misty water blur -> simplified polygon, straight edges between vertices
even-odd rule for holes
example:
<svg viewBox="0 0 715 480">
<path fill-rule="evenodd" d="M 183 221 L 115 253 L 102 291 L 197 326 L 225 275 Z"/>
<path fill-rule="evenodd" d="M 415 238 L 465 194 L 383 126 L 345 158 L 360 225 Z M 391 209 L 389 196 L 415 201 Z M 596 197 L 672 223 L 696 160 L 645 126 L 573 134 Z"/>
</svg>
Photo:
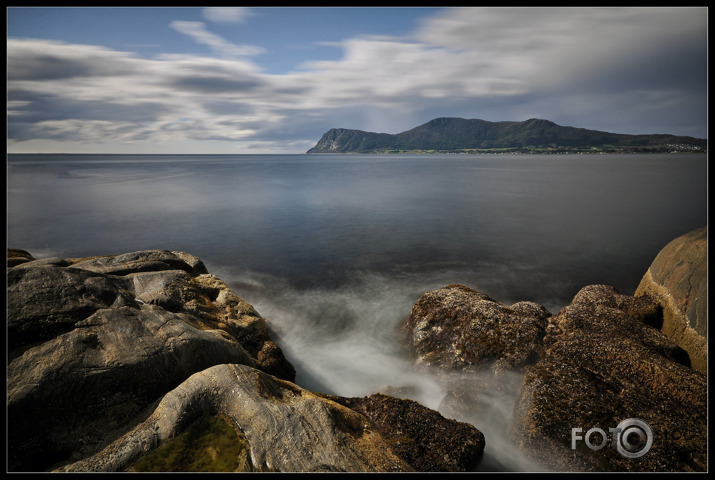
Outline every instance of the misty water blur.
<svg viewBox="0 0 715 480">
<path fill-rule="evenodd" d="M 584 286 L 596 283 L 611 285 L 631 295 L 657 252 L 673 238 L 707 223 L 707 155 L 485 155 L 363 156 L 250 155 L 236 156 L 8 155 L 8 247 L 28 249 L 33 255 L 71 257 L 113 254 L 145 249 L 179 250 L 195 254 L 268 320 L 275 338 L 297 370 L 297 383 L 303 387 L 343 396 L 362 396 L 377 392 L 413 399 L 448 416 L 472 423 L 486 434 L 487 448 L 481 469 L 537 470 L 508 443 L 508 426 L 521 381 L 520 375 L 509 375 L 493 385 L 486 374 L 460 375 L 417 368 L 401 343 L 399 327 L 423 292 L 457 282 L 483 292 L 506 305 L 525 300 L 536 301 L 555 314 Z"/>
<path fill-rule="evenodd" d="M 519 396 L 523 377 L 522 373 L 506 372 L 496 379 L 489 369 L 477 373 L 450 372 L 418 365 L 405 347 L 400 328 L 422 292 L 449 284 L 449 279 L 459 277 L 458 272 L 441 272 L 435 275 L 407 274 L 388 277 L 377 273 L 356 274 L 344 285 L 336 289 L 315 288 L 306 291 L 292 288 L 284 281 L 270 276 L 217 267 L 222 278 L 231 279 L 232 288 L 243 293 L 270 324 L 272 336 L 281 345 L 297 370 L 296 383 L 308 389 L 337 395 L 361 397 L 375 392 L 414 400 L 451 418 L 477 425 L 487 439 L 484 458 L 479 466 L 479 471 L 539 471 L 540 467 L 525 457 L 509 438 L 513 408 Z"/>
</svg>

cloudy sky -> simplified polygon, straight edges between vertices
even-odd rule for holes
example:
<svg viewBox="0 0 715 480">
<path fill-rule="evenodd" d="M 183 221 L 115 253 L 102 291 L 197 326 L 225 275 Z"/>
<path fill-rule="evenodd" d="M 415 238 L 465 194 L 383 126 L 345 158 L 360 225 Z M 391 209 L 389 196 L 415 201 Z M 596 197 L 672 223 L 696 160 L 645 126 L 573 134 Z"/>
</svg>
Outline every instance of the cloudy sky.
<svg viewBox="0 0 715 480">
<path fill-rule="evenodd" d="M 330 128 L 339 127 L 397 134 L 438 117 L 476 118 L 491 121 L 518 121 L 541 117 L 561 125 L 622 133 L 665 133 L 707 137 L 707 8 L 631 8 L 284 8 L 7 8 L 7 121 L 8 152 L 140 153 L 304 153 Z"/>
</svg>

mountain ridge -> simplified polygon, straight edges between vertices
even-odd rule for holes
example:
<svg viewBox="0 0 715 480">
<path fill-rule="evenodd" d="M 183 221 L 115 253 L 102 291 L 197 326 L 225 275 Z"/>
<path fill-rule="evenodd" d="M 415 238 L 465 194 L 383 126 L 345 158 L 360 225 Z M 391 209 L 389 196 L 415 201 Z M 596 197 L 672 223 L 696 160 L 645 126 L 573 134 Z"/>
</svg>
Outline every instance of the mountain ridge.
<svg viewBox="0 0 715 480">
<path fill-rule="evenodd" d="M 380 133 L 346 128 L 333 128 L 324 134 L 314 147 L 308 150 L 307 154 L 324 153 L 406 153 L 415 152 L 448 153 L 458 152 L 471 153 L 489 153 L 575 151 L 651 152 L 668 151 L 706 151 L 708 140 L 687 136 L 679 136 L 668 134 L 621 134 L 568 126 L 561 126 L 548 120 L 534 118 L 523 121 L 508 121 L 492 122 L 479 119 L 467 119 L 456 117 L 439 117 L 419 126 L 397 134 Z"/>
</svg>

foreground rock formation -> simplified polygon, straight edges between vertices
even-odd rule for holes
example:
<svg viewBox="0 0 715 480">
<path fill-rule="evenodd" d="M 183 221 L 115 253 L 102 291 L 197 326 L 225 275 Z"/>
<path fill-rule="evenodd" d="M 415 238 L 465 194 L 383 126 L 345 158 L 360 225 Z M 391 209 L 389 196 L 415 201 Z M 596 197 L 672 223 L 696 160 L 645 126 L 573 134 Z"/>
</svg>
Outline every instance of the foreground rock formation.
<svg viewBox="0 0 715 480">
<path fill-rule="evenodd" d="M 374 432 L 364 418 L 350 410 L 291 384 L 246 366 L 234 365 L 216 365 L 193 375 L 179 386 L 164 396 L 149 418 L 94 456 L 63 468 L 64 471 L 119 471 L 125 469 L 143 454 L 175 435 L 182 425 L 196 417 L 196 412 L 225 415 L 234 421 L 250 445 L 250 461 L 244 466 L 247 471 L 302 471 L 306 472 L 379 470 L 384 471 L 409 471 L 413 469 L 404 461 L 392 454 L 380 435 Z"/>
<path fill-rule="evenodd" d="M 308 391 L 295 384 L 295 370 L 271 338 L 265 320 L 218 278 L 208 273 L 200 259 L 187 253 L 156 250 L 85 259 L 36 258 L 23 250 L 8 250 L 8 461 L 10 471 L 129 471 L 164 468 L 177 452 L 164 453 L 177 442 L 192 446 L 192 465 L 231 471 L 469 471 L 479 463 L 485 447 L 485 436 L 474 426 L 447 418 L 412 401 L 379 394 L 349 399 Z M 634 296 L 623 295 L 607 285 L 587 285 L 556 316 L 532 301 L 505 306 L 481 292 L 457 284 L 423 294 L 401 328 L 418 364 L 466 380 L 444 396 L 440 411 L 485 411 L 490 389 L 504 389 L 512 402 L 496 420 L 511 437 L 511 443 L 547 471 L 707 471 L 707 317 L 706 230 L 697 230 L 670 243 L 655 259 Z M 194 430 L 207 430 L 217 424 L 229 446 L 207 443 Z M 610 430 L 623 427 L 623 436 Z"/>
<path fill-rule="evenodd" d="M 582 289 L 568 306 L 551 320 L 544 339 L 545 351 L 538 363 L 527 369 L 521 396 L 516 408 L 513 432 L 513 440 L 551 470 L 619 471 L 704 471 L 707 467 L 707 377 L 691 368 L 687 354 L 657 329 L 660 311 L 650 299 L 620 295 L 613 287 L 594 285 Z M 607 432 L 629 418 L 644 420 L 652 430 L 652 445 L 642 457 L 634 458 L 625 457 L 614 448 L 613 438 L 609 439 L 607 448 L 591 450 L 584 441 L 578 441 L 573 449 L 572 428 L 582 428 L 581 436 L 594 427 Z M 598 445 L 602 440 L 596 436 L 590 443 Z"/>
<path fill-rule="evenodd" d="M 698 349 L 684 350 L 699 344 L 686 335 L 672 335 L 673 331 L 690 331 L 682 326 L 686 323 L 697 333 L 706 334 L 704 301 L 707 279 L 703 272 L 706 262 L 703 244 L 703 229 L 677 239 L 662 251 L 642 282 L 637 296 L 627 296 L 606 285 L 585 286 L 556 317 L 537 304 L 523 301 L 507 308 L 484 294 L 456 284 L 423 294 L 402 329 L 418 363 L 452 371 L 492 371 L 492 388 L 501 371 L 524 371 L 524 378 L 510 427 L 512 442 L 548 471 L 707 471 L 707 378 L 700 368 L 707 357 L 698 359 Z M 632 419 L 646 422 L 653 434 L 640 427 L 641 439 L 615 437 L 607 432 Z M 450 401 L 465 404 L 479 404 L 480 385 L 452 393 Z M 604 439 L 596 432 L 589 440 L 592 445 L 604 444 L 604 448 L 590 449 L 583 437 L 593 428 L 600 428 L 608 437 Z"/>
<path fill-rule="evenodd" d="M 479 459 L 479 453 L 484 447 L 483 437 L 474 427 L 445 419 L 438 414 L 412 402 L 385 396 L 369 397 L 362 399 L 344 399 L 316 394 L 243 365 L 217 365 L 194 375 L 164 397 L 148 419 L 95 455 L 66 467 L 61 471 L 116 471 L 126 469 L 143 454 L 175 435 L 181 426 L 196 418 L 199 412 L 224 415 L 235 423 L 250 446 L 250 455 L 243 467 L 243 471 L 280 471 L 303 472 L 343 471 L 378 471 L 391 472 L 414 471 L 413 465 L 423 471 L 460 471 Z M 461 457 L 448 450 L 449 445 L 435 445 L 413 435 L 398 434 L 394 425 L 386 425 L 345 406 L 354 402 L 362 405 L 367 402 L 391 416 L 422 425 L 427 429 L 448 432 L 444 437 L 462 446 Z M 439 460 L 452 454 L 450 465 L 438 465 L 425 454 L 426 447 Z M 415 457 L 405 455 L 398 442 L 406 440 L 407 447 L 420 451 Z M 401 416 L 406 406 L 417 410 L 410 415 Z M 453 428 L 460 428 L 462 435 L 456 435 Z"/>
<path fill-rule="evenodd" d="M 663 317 L 662 331 L 688 352 L 694 369 L 703 373 L 707 373 L 707 226 L 674 239 L 660 251 L 645 274 L 636 291 L 635 296 L 651 296 L 663 309 Z"/>
<path fill-rule="evenodd" d="M 425 293 L 414 306 L 403 330 L 418 357 L 418 363 L 452 369 L 470 369 L 487 366 L 497 373 L 501 370 L 519 368 L 535 361 L 541 350 L 541 343 L 550 314 L 544 307 L 533 302 L 519 302 L 507 308 L 488 296 L 462 285 L 450 285 L 443 288 Z"/>
<path fill-rule="evenodd" d="M 409 410 L 411 424 L 424 424 L 447 433 L 437 439 L 447 446 L 446 438 L 466 448 L 446 462 L 424 461 L 415 452 L 440 451 L 431 437 L 401 426 L 380 421 L 347 406 L 353 402 L 309 392 L 294 384 L 295 370 L 269 336 L 265 320 L 218 278 L 208 273 L 200 259 L 187 253 L 156 250 L 84 259 L 34 258 L 27 251 L 8 251 L 8 382 L 7 397 L 9 470 L 14 471 L 111 471 L 129 469 L 201 418 L 220 415 L 233 428 L 244 453 L 230 469 L 249 471 L 405 471 L 424 469 L 467 470 L 480 459 L 485 441 L 477 428 L 446 419 L 426 408 L 387 396 L 365 401 L 388 416 Z"/>
</svg>

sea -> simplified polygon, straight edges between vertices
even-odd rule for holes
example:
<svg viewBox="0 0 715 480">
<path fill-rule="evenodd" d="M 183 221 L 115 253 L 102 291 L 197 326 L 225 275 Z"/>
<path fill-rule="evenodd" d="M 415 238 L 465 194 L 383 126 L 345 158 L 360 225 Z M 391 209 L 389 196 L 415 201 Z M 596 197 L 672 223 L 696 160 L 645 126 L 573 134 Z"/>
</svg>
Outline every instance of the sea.
<svg viewBox="0 0 715 480">
<path fill-rule="evenodd" d="M 447 400 L 466 385 L 483 384 L 488 376 L 454 374 L 418 367 L 402 342 L 399 329 L 422 293 L 451 284 L 462 284 L 486 294 L 507 306 L 520 301 L 535 301 L 556 315 L 584 285 L 609 284 L 624 294 L 632 294 L 655 256 L 670 240 L 708 223 L 707 154 L 503 155 L 142 155 L 8 154 L 7 159 L 7 247 L 25 249 L 35 256 L 84 257 L 153 249 L 192 252 L 267 320 L 273 337 L 297 370 L 296 383 L 304 388 L 353 398 L 379 392 L 415 400 L 452 418 L 471 423 L 485 433 L 487 447 L 480 471 L 538 471 L 540 467 L 521 455 L 510 439 L 509 427 L 522 376 L 509 374 L 483 392 L 479 407 L 456 409 Z"/>
</svg>

